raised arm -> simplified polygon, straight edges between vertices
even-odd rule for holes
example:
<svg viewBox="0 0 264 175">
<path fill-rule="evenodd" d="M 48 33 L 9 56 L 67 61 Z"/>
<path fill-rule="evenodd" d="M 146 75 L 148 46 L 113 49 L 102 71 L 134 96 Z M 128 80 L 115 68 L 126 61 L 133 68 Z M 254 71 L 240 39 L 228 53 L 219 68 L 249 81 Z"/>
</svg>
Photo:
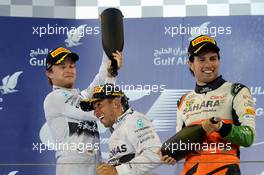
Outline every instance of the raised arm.
<svg viewBox="0 0 264 175">
<path fill-rule="evenodd" d="M 116 80 L 116 77 L 114 77 L 110 74 L 111 70 L 111 62 L 105 53 L 103 53 L 103 56 L 101 65 L 97 74 L 94 79 L 88 87 L 88 88 L 82 91 L 81 93 L 84 98 L 91 98 L 92 94 L 92 90 L 93 90 L 95 86 L 102 85 L 106 83 L 110 83 L 115 84 Z M 117 53 L 113 53 L 114 59 L 118 60 L 117 61 L 118 68 L 119 70 L 122 66 L 122 53 L 117 51 L 115 52 Z"/>
</svg>

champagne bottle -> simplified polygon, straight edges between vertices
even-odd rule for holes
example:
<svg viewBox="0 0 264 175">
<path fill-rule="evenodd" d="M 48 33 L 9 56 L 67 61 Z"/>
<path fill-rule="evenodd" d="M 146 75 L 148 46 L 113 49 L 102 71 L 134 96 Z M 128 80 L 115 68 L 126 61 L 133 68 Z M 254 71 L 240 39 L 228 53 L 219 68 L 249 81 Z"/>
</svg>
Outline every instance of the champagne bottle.
<svg viewBox="0 0 264 175">
<path fill-rule="evenodd" d="M 202 146 L 206 133 L 202 127 L 201 125 L 191 125 L 186 127 L 185 127 L 173 136 L 163 143 L 161 150 L 162 155 L 167 155 L 173 158 L 177 161 L 181 160 L 182 159 L 189 155 L 190 153 L 194 153 L 198 151 Z M 214 117 L 209 120 L 214 124 L 215 124 L 219 121 L 216 121 Z"/>
<path fill-rule="evenodd" d="M 101 28 L 102 40 L 103 48 L 106 54 L 111 61 L 112 72 L 112 76 L 116 76 L 118 74 L 117 69 L 117 63 L 115 59 L 113 59 L 112 53 L 115 53 L 117 49 L 120 53 L 123 49 L 124 43 L 123 23 L 123 16 L 120 10 L 115 8 L 109 8 L 104 10 L 101 14 Z"/>
</svg>

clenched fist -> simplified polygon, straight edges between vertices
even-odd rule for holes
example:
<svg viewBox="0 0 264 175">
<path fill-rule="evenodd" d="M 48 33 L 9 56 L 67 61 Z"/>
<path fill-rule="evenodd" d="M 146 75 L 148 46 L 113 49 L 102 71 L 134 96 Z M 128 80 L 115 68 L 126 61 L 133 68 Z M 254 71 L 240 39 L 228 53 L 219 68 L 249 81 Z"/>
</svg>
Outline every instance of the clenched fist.
<svg viewBox="0 0 264 175">
<path fill-rule="evenodd" d="M 105 163 L 101 164 L 100 163 L 97 167 L 96 171 L 96 175 L 118 175 L 117 171 L 115 167 Z"/>
<path fill-rule="evenodd" d="M 222 126 L 222 122 L 220 118 L 215 118 L 213 119 L 208 119 L 203 122 L 202 123 L 202 128 L 205 130 L 207 134 L 209 134 L 214 131 L 218 131 Z"/>
</svg>

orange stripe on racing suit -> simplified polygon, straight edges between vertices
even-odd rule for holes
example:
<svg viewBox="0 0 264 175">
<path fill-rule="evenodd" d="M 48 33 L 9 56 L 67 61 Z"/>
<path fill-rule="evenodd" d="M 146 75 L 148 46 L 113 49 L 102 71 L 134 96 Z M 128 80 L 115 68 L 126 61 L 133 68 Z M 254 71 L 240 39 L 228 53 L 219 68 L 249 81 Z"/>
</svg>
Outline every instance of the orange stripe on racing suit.
<svg viewBox="0 0 264 175">
<path fill-rule="evenodd" d="M 225 166 L 229 164 L 232 165 L 236 164 L 239 168 L 239 146 L 237 145 L 226 142 L 217 132 L 213 132 L 211 133 L 206 135 L 205 140 L 200 150 L 186 157 L 186 161 L 184 167 L 184 168 L 181 174 L 184 175 L 192 174 L 199 175 L 205 175 L 215 170 L 220 167 Z M 221 175 L 226 174 L 227 170 L 228 170 L 228 166 L 227 167 L 214 173 L 214 175 Z M 223 120 L 224 123 L 231 124 L 233 123 L 233 120 Z M 196 121 L 191 124 L 200 124 L 205 120 L 199 120 L 201 121 Z M 195 172 L 190 174 L 190 170 L 194 169 L 195 165 L 196 167 Z M 218 155 L 221 154 L 221 156 Z"/>
</svg>

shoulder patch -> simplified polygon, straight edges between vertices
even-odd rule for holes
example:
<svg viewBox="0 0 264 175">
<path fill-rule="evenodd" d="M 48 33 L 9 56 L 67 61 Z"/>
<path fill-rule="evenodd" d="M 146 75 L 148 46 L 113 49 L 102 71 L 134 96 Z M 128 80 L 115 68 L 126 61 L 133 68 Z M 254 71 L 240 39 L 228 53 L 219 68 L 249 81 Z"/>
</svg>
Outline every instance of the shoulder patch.
<svg viewBox="0 0 264 175">
<path fill-rule="evenodd" d="M 137 119 L 136 123 L 136 127 L 139 129 L 144 127 L 144 123 L 142 119 Z"/>
<path fill-rule="evenodd" d="M 240 91 L 242 89 L 245 87 L 246 87 L 246 86 L 240 83 L 234 83 L 233 85 L 232 83 L 231 90 L 231 94 L 232 96 L 236 96 Z"/>
<path fill-rule="evenodd" d="M 61 93 L 65 100 L 69 99 L 71 95 L 70 94 L 70 93 L 66 91 L 62 91 Z"/>
</svg>

